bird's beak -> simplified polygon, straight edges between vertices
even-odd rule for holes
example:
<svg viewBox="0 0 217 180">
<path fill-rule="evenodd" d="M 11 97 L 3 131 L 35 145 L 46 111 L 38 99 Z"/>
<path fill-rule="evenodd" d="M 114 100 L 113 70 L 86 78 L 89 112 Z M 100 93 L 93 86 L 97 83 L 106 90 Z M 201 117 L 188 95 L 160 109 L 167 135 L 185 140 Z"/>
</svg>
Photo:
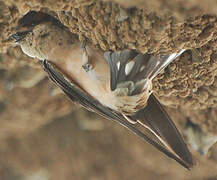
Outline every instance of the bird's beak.
<svg viewBox="0 0 217 180">
<path fill-rule="evenodd" d="M 15 42 L 19 42 L 21 40 L 26 37 L 26 35 L 31 31 L 24 31 L 22 32 L 18 32 L 14 34 L 11 36 L 15 41 Z"/>
</svg>

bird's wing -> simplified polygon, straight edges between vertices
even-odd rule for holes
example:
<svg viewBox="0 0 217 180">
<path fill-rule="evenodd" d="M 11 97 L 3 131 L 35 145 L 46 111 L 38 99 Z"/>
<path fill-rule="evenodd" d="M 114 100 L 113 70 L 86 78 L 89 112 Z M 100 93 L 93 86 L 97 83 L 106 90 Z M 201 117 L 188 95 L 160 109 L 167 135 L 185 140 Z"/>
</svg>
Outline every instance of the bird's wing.
<svg viewBox="0 0 217 180">
<path fill-rule="evenodd" d="M 189 168 L 193 166 L 194 164 L 191 153 L 189 151 L 181 135 L 173 122 L 163 107 L 156 98 L 153 94 L 149 97 L 148 101 L 147 106 L 139 111 L 133 116 L 129 117 L 141 124 L 144 127 L 154 135 L 160 142 L 161 143 L 181 161 Z"/>
<path fill-rule="evenodd" d="M 172 158 L 178 162 L 185 167 L 189 169 L 188 165 L 182 161 L 181 161 L 179 157 L 169 150 L 168 151 L 167 147 L 161 144 L 154 140 L 134 126 L 134 125 L 127 121 L 123 115 L 109 108 L 104 106 L 98 101 L 84 91 L 65 76 L 63 72 L 56 66 L 52 63 L 46 60 L 43 61 L 43 66 L 45 70 L 48 74 L 50 79 L 58 86 L 62 89 L 65 94 L 73 101 L 76 101 L 89 110 L 91 110 L 106 118 L 117 122 L 124 126 L 147 142 L 152 145 L 160 151 L 167 155 L 167 156 Z M 176 140 L 176 137 L 173 138 Z"/>
<path fill-rule="evenodd" d="M 104 53 L 104 57 L 108 62 L 110 66 L 111 84 L 111 90 L 114 91 L 117 87 L 119 84 L 130 81 L 134 83 L 136 88 L 132 91 L 130 95 L 134 95 L 140 93 L 140 92 L 146 85 L 164 69 L 174 60 L 185 51 L 184 49 L 180 51 L 180 52 L 169 55 L 153 56 L 149 54 L 141 54 L 134 50 L 128 50 L 111 52 L 109 51 Z M 144 81 L 146 80 L 151 80 L 149 81 Z"/>
</svg>

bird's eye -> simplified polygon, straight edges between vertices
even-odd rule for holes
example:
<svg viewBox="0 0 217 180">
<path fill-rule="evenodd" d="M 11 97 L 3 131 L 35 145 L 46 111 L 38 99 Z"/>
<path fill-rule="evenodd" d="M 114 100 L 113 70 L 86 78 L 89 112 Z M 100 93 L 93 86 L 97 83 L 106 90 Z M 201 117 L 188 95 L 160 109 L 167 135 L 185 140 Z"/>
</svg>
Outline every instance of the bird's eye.
<svg viewBox="0 0 217 180">
<path fill-rule="evenodd" d="M 12 35 L 12 38 L 15 39 L 16 42 L 18 42 L 22 40 L 24 38 L 25 38 L 28 33 L 32 31 L 24 31 L 22 32 L 18 32 Z"/>
</svg>

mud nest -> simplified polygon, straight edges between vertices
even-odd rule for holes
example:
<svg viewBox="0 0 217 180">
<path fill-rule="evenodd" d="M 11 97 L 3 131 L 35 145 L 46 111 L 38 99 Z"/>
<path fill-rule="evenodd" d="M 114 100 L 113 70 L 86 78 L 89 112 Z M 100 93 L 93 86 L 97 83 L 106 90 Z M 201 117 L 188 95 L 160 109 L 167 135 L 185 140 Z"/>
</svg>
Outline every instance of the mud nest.
<svg viewBox="0 0 217 180">
<path fill-rule="evenodd" d="M 30 10 L 42 11 L 54 16 L 58 19 L 73 32 L 78 34 L 81 40 L 87 39 L 98 48 L 105 50 L 119 50 L 127 48 L 136 49 L 142 53 L 165 54 L 176 52 L 181 49 L 191 49 L 186 52 L 154 80 L 154 91 L 164 105 L 174 107 L 189 108 L 193 110 L 204 110 L 217 107 L 217 82 L 216 78 L 217 72 L 217 39 L 217 16 L 213 15 L 197 15 L 203 10 L 199 9 L 195 9 L 193 5 L 185 9 L 186 15 L 181 14 L 181 9 L 176 10 L 173 17 L 173 8 L 169 9 L 170 3 L 167 4 L 168 11 L 162 11 L 160 15 L 148 11 L 149 3 L 143 10 L 135 7 L 123 7 L 115 2 L 105 1 L 89 0 L 59 1 L 54 3 L 50 0 L 41 1 L 31 0 L 15 1 L 9 0 L 5 2 L 0 1 L 0 31 L 2 32 L 0 38 L 0 67 L 2 69 L 15 69 L 20 66 L 28 65 L 34 68 L 38 67 L 37 61 L 31 61 L 29 58 L 22 54 L 19 48 L 12 48 L 13 44 L 10 41 L 10 35 L 16 31 L 17 21 L 26 13 Z M 186 18 L 187 15 L 191 15 L 195 12 L 196 17 Z M 129 6 L 133 4 L 128 2 Z M 185 8 L 183 5 L 179 7 Z"/>
</svg>

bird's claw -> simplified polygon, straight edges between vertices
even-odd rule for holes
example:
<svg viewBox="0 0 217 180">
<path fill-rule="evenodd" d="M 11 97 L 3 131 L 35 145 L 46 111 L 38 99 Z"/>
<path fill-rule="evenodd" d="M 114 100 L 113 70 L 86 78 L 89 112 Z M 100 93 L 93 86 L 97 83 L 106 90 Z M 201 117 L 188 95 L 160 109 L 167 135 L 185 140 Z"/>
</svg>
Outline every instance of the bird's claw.
<svg viewBox="0 0 217 180">
<path fill-rule="evenodd" d="M 86 47 L 84 43 L 82 43 L 83 54 L 82 59 L 82 65 L 83 63 L 82 68 L 87 72 L 93 69 L 93 67 L 91 63 L 90 62 L 90 56 L 89 58 L 88 53 Z"/>
<path fill-rule="evenodd" d="M 86 62 L 83 66 L 82 64 L 82 68 L 87 72 L 93 69 L 93 66 L 91 64 L 87 63 Z"/>
</svg>

